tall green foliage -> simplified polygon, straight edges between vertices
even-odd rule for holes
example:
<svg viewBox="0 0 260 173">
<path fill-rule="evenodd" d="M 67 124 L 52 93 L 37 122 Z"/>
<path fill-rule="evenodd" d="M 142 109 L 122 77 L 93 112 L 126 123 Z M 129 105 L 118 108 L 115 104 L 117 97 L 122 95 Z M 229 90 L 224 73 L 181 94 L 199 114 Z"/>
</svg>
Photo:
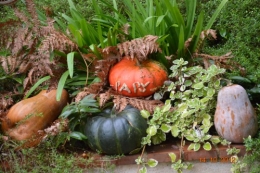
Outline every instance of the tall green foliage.
<svg viewBox="0 0 260 173">
<path fill-rule="evenodd" d="M 177 4 L 176 0 L 166 0 L 162 1 L 156 0 L 146 0 L 141 2 L 138 0 L 124 0 L 122 1 L 124 5 L 122 9 L 118 8 L 117 1 L 113 0 L 113 5 L 112 5 L 106 1 L 100 0 L 105 4 L 114 12 L 114 16 L 109 15 L 104 13 L 96 8 L 96 14 L 98 10 L 98 14 L 95 20 L 100 22 L 104 27 L 108 26 L 112 26 L 118 23 L 121 27 L 127 23 L 130 26 L 129 31 L 129 39 L 132 39 L 142 37 L 146 35 L 156 35 L 160 37 L 159 42 L 163 51 L 164 55 L 177 55 L 177 58 L 183 57 L 186 60 L 190 60 L 194 52 L 197 48 L 198 43 L 200 38 L 200 35 L 203 30 L 210 29 L 216 18 L 225 4 L 226 4 L 228 0 L 223 0 L 213 15 L 209 20 L 206 26 L 204 28 L 204 12 L 202 11 L 197 17 L 195 13 L 197 4 L 197 0 L 185 0 L 185 4 L 186 10 L 185 14 L 182 14 Z M 185 47 L 185 43 L 189 38 L 193 38 L 192 39 L 188 47 Z M 93 0 L 93 5 L 95 2 Z"/>
</svg>

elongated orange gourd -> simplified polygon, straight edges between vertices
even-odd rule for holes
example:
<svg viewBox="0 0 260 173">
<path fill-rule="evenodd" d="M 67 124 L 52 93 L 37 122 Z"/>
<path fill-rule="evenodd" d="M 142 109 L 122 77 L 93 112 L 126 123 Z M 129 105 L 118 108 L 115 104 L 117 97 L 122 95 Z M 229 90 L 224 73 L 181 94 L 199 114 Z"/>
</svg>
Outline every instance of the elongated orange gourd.
<svg viewBox="0 0 260 173">
<path fill-rule="evenodd" d="M 56 96 L 57 90 L 52 90 L 48 92 L 44 90 L 39 93 L 39 94 L 35 96 L 21 101 L 17 103 L 13 106 L 11 108 L 6 116 L 2 121 L 2 130 L 8 135 L 14 139 L 19 140 L 25 140 L 30 138 L 39 131 L 49 126 L 60 114 L 62 110 L 66 105 L 69 97 L 67 91 L 63 90 L 60 101 L 56 101 Z"/>
</svg>

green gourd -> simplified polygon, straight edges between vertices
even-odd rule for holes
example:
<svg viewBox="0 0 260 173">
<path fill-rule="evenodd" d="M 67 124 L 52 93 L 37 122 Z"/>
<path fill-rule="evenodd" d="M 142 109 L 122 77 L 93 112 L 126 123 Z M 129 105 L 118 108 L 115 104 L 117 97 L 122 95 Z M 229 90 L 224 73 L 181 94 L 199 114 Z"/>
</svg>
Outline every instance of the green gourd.
<svg viewBox="0 0 260 173">
<path fill-rule="evenodd" d="M 124 110 L 118 113 L 115 112 L 114 108 L 109 108 L 104 110 L 100 113 L 88 119 L 84 129 L 84 133 L 87 137 L 89 146 L 92 150 L 111 155 L 127 154 L 141 146 L 142 137 L 146 136 L 147 123 L 145 119 L 141 115 L 139 110 L 128 105 Z"/>
</svg>

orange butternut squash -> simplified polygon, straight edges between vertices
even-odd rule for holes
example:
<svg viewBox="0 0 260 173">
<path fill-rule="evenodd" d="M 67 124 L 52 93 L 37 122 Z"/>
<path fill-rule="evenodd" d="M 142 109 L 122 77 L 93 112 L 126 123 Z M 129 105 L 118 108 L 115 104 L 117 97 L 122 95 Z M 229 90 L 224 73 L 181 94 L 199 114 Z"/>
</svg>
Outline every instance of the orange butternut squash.
<svg viewBox="0 0 260 173">
<path fill-rule="evenodd" d="M 25 140 L 29 139 L 40 130 L 42 130 L 49 126 L 54 120 L 58 118 L 62 110 L 66 106 L 69 97 L 67 91 L 63 90 L 60 101 L 56 101 L 56 96 L 57 90 L 52 90 L 48 92 L 44 90 L 39 93 L 39 94 L 35 96 L 21 101 L 12 106 L 5 118 L 2 121 L 2 130 L 8 135 L 12 138 L 18 140 Z"/>
</svg>

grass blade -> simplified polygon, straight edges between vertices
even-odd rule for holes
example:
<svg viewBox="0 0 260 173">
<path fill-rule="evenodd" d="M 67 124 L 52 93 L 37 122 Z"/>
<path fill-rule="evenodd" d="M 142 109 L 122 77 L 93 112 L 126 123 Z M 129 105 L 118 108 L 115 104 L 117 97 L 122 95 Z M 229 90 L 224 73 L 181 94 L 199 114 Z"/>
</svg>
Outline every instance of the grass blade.
<svg viewBox="0 0 260 173">
<path fill-rule="evenodd" d="M 197 2 L 197 0 L 186 0 L 187 12 L 187 22 L 185 30 L 185 40 L 186 40 L 190 37 L 192 28 L 194 23 L 195 14 Z"/>
<path fill-rule="evenodd" d="M 46 76 L 42 78 L 37 81 L 30 89 L 24 98 L 26 99 L 27 98 L 32 94 L 30 93 L 33 93 L 38 86 L 44 82 L 50 79 L 50 76 Z"/>
<path fill-rule="evenodd" d="M 205 30 L 207 30 L 211 28 L 217 17 L 222 9 L 228 1 L 229 0 L 222 0 L 221 4 L 220 4 L 215 12 L 214 12 L 207 25 L 205 28 Z"/>
<path fill-rule="evenodd" d="M 57 89 L 56 100 L 59 101 L 60 101 L 61 96 L 63 88 L 64 88 L 65 84 L 66 81 L 69 75 L 69 71 L 68 70 L 64 72 L 59 81 Z"/>
<path fill-rule="evenodd" d="M 71 52 L 67 54 L 67 64 L 70 77 L 71 79 L 73 77 L 74 69 L 74 56 L 75 52 Z"/>
<path fill-rule="evenodd" d="M 205 12 L 201 12 L 198 18 L 198 19 L 195 30 L 193 34 L 192 40 L 190 44 L 189 51 L 190 49 L 190 54 L 194 54 L 192 53 L 196 50 L 198 41 L 199 41 L 201 32 L 202 32 L 203 27 L 204 13 Z M 190 59 L 189 57 L 188 59 Z"/>
<path fill-rule="evenodd" d="M 177 54 L 178 58 L 179 58 L 183 57 L 184 53 L 184 43 L 185 45 L 184 41 L 185 43 L 184 36 L 184 29 L 182 25 L 180 28 L 179 36 L 179 40 Z"/>
</svg>

